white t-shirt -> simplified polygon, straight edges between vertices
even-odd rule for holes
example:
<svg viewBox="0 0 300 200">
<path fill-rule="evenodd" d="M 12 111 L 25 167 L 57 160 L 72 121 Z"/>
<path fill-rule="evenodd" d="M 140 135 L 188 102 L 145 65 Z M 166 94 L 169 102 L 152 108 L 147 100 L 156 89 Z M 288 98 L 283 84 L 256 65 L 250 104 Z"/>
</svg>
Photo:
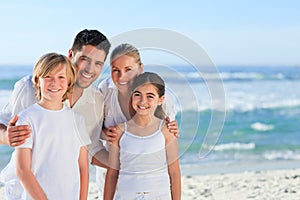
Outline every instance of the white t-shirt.
<svg viewBox="0 0 300 200">
<path fill-rule="evenodd" d="M 31 168 L 33 173 L 49 199 L 79 199 L 80 185 L 80 177 L 78 161 L 80 151 L 80 147 L 90 144 L 90 140 L 86 133 L 85 121 L 83 117 L 69 108 L 64 106 L 63 109 L 56 111 L 46 109 L 36 104 L 35 104 L 22 111 L 19 115 L 19 119 L 16 125 L 30 125 L 32 129 L 32 133 L 25 143 L 15 148 L 28 148 L 32 149 L 32 166 Z M 22 199 L 31 199 L 24 189 L 22 196 Z M 8 165 L 10 167 L 15 168 L 14 157 Z"/>
</svg>

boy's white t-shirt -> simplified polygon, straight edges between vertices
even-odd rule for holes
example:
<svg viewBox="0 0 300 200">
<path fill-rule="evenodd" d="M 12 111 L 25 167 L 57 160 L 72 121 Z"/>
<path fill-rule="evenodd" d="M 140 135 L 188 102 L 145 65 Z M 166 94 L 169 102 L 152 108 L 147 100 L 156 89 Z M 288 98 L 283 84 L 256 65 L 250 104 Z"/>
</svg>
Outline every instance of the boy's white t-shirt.
<svg viewBox="0 0 300 200">
<path fill-rule="evenodd" d="M 91 141 L 86 133 L 84 118 L 79 114 L 64 105 L 63 109 L 57 111 L 47 110 L 37 104 L 34 104 L 22 112 L 19 116 L 18 124 L 20 125 L 29 124 L 32 129 L 32 133 L 25 143 L 17 148 L 28 148 L 32 149 L 32 169 L 33 173 L 48 197 L 48 199 L 79 199 L 80 183 L 80 177 L 78 161 L 80 151 L 80 147 L 88 145 Z M 7 167 L 15 167 L 14 158 L 15 154 Z M 22 199 L 31 199 L 25 191 L 22 196 Z"/>
</svg>

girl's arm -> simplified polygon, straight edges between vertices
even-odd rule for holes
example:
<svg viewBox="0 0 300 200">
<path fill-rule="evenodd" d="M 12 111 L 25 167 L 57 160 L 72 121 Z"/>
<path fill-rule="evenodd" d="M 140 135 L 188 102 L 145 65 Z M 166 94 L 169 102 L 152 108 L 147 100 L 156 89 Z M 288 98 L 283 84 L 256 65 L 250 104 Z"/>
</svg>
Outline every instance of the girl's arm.
<svg viewBox="0 0 300 200">
<path fill-rule="evenodd" d="M 88 196 L 89 182 L 89 168 L 88 153 L 87 148 L 84 146 L 80 148 L 80 153 L 78 162 L 79 166 L 80 174 L 80 200 L 86 200 Z"/>
<path fill-rule="evenodd" d="M 112 143 L 109 147 L 109 166 L 107 171 L 106 176 L 104 191 L 104 200 L 112 200 L 114 196 L 118 179 L 119 171 L 119 165 L 120 167 L 119 158 L 119 141 L 123 132 L 121 129 L 123 130 L 123 128 L 120 129 L 120 126 L 123 127 L 122 125 L 119 125 L 116 132 L 117 132 L 117 136 L 116 140 L 112 142 Z"/>
<path fill-rule="evenodd" d="M 181 198 L 181 177 L 179 164 L 178 157 L 178 143 L 177 139 L 174 135 L 170 133 L 166 126 L 162 130 L 166 140 L 166 150 L 168 165 L 168 171 L 170 179 L 171 191 L 172 196 L 172 200 L 180 200 Z"/>
<path fill-rule="evenodd" d="M 31 170 L 31 153 L 32 153 L 31 149 L 27 148 L 20 148 L 15 150 L 16 152 L 16 172 L 18 177 L 22 183 L 27 192 L 33 199 L 46 200 L 47 200 L 47 197 Z"/>
</svg>

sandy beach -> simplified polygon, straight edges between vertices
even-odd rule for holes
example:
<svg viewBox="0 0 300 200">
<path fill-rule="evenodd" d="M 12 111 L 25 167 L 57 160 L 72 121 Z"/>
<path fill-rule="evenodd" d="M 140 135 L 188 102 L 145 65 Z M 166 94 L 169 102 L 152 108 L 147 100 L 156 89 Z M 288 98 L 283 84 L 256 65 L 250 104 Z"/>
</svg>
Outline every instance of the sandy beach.
<svg viewBox="0 0 300 200">
<path fill-rule="evenodd" d="M 207 200 L 234 200 L 236 199 L 241 200 L 245 199 L 258 200 L 270 199 L 275 200 L 300 200 L 300 169 L 289 169 L 287 170 L 279 170 L 259 171 L 243 172 L 237 173 L 215 174 L 191 176 L 182 176 L 182 200 L 189 200 L 204 199 Z M 89 200 L 97 199 L 97 192 L 95 183 L 91 181 L 90 185 L 89 196 Z M 0 199 L 3 199 L 3 183 L 0 186 Z"/>
</svg>

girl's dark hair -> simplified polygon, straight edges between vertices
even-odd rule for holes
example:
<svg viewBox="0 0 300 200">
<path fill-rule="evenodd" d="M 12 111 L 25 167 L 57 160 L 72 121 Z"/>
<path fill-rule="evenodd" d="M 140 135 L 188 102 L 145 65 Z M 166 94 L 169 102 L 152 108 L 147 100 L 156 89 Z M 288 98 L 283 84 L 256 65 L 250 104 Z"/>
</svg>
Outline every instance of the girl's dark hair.
<svg viewBox="0 0 300 200">
<path fill-rule="evenodd" d="M 138 87 L 145 84 L 150 84 L 154 85 L 158 93 L 159 97 L 161 97 L 165 95 L 165 85 L 164 81 L 158 74 L 150 72 L 146 72 L 137 76 L 134 80 L 132 84 L 131 91 L 133 91 Z M 166 116 L 163 110 L 161 105 L 159 106 L 158 106 L 155 112 L 155 116 L 161 119 L 165 119 Z"/>
</svg>

